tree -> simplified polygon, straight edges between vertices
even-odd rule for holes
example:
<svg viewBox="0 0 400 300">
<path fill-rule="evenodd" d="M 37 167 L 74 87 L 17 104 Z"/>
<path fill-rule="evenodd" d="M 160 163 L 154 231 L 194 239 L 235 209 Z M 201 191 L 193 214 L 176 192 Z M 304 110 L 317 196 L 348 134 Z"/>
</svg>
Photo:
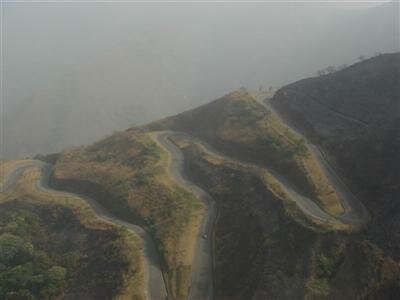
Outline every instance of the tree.
<svg viewBox="0 0 400 300">
<path fill-rule="evenodd" d="M 64 280 L 67 272 L 65 268 L 58 266 L 54 266 L 47 270 L 46 275 L 49 281 L 52 282 L 56 283 Z"/>
<path fill-rule="evenodd" d="M 12 265 L 23 263 L 31 259 L 34 251 L 32 244 L 28 242 L 17 236 L 8 233 L 0 234 L 0 263 L 7 266 Z"/>
<path fill-rule="evenodd" d="M 336 68 L 333 66 L 328 66 L 326 69 L 326 73 L 328 74 L 332 73 L 336 71 Z"/>
</svg>

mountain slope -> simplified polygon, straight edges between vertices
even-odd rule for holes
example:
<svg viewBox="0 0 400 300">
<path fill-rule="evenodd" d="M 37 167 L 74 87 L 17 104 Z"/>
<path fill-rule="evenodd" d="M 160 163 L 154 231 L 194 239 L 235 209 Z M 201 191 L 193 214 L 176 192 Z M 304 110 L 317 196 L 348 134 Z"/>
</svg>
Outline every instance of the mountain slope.
<svg viewBox="0 0 400 300">
<path fill-rule="evenodd" d="M 375 227 L 371 232 L 376 242 L 389 251 L 388 253 L 397 258 L 400 248 L 400 237 L 388 234 L 390 232 L 397 232 L 400 218 L 400 204 L 398 200 L 400 195 L 399 167 L 400 160 L 400 53 L 392 53 L 378 56 L 358 63 L 344 70 L 319 77 L 302 80 L 284 87 L 278 91 L 272 101 L 274 106 L 286 120 L 322 147 L 353 189 L 363 201 L 373 215 Z"/>
<path fill-rule="evenodd" d="M 61 189 L 87 195 L 94 199 L 114 215 L 130 223 L 138 225 L 148 230 L 155 242 L 162 265 L 162 269 L 169 296 L 173 299 L 181 299 L 187 296 L 190 279 L 192 259 L 195 245 L 195 239 L 204 209 L 201 202 L 189 192 L 180 187 L 168 176 L 167 165 L 170 158 L 153 140 L 151 134 L 138 128 L 133 128 L 126 131 L 117 133 L 89 146 L 64 151 L 55 157 L 54 171 L 52 175 L 52 186 Z"/>
<path fill-rule="evenodd" d="M 27 161 L 18 163 L 6 162 L 1 164 L 1 169 L 7 169 L 11 172 L 21 170 L 22 174 L 14 179 L 11 175 L 12 181 L 5 192 L 0 193 L 0 262 L 1 266 L 0 279 L 0 299 L 73 299 L 80 298 L 89 299 L 130 297 L 137 300 L 145 298 L 143 291 L 145 270 L 143 265 L 142 248 L 140 241 L 128 231 L 96 216 L 84 200 L 76 196 L 61 195 L 48 190 L 40 190 L 42 175 L 37 166 L 40 162 Z M 12 164 L 11 168 L 6 166 Z"/>
<path fill-rule="evenodd" d="M 336 195 L 315 159 L 305 144 L 304 140 L 283 124 L 270 110 L 259 103 L 245 90 L 234 92 L 200 107 L 151 124 L 147 128 L 156 129 L 165 129 L 188 132 L 212 145 L 220 151 L 241 159 L 268 167 L 287 178 L 301 193 L 314 197 L 323 208 L 334 214 L 344 212 Z"/>
<path fill-rule="evenodd" d="M 383 190 L 399 190 L 395 167 L 399 159 L 398 150 L 400 101 L 400 53 L 383 55 L 358 63 L 342 71 L 320 77 L 303 80 L 287 86 L 278 91 L 272 102 L 278 111 L 295 126 L 330 152 L 335 153 L 339 164 L 359 181 L 372 188 L 379 188 Z M 351 149 L 342 153 L 340 149 Z"/>
<path fill-rule="evenodd" d="M 395 158 L 385 158 L 384 153 L 394 140 L 389 137 L 396 132 L 397 67 L 390 67 L 398 60 L 398 55 L 384 55 L 354 65 L 342 71 L 321 77 L 303 80 L 278 91 L 272 100 L 274 106 L 289 124 L 302 132 L 327 153 L 327 157 L 339 171 L 345 181 L 370 210 L 373 220 L 365 227 L 342 226 L 339 230 L 322 222 L 314 222 L 274 188 L 252 165 L 272 170 L 287 179 L 287 184 L 308 195 L 327 211 L 334 212 L 331 203 L 339 203 L 334 191 L 318 167 L 300 135 L 290 128 L 268 108 L 259 103 L 244 90 L 234 92 L 198 108 L 143 126 L 116 133 L 90 146 L 68 150 L 50 157 L 54 163 L 53 184 L 61 188 L 88 194 L 102 203 L 111 211 L 130 220 L 147 225 L 155 239 L 165 263 L 165 274 L 170 297 L 176 299 L 185 298 L 190 292 L 190 273 L 194 236 L 212 239 L 214 254 L 214 294 L 216 299 L 395 299 L 400 295 L 399 241 L 398 233 L 399 215 L 395 189 L 387 189 L 383 177 L 376 183 L 382 190 L 363 185 L 351 164 L 369 163 L 364 156 L 374 155 L 375 163 L 388 159 L 395 165 Z M 198 230 L 199 221 L 205 209 L 190 193 L 176 186 L 165 168 L 171 159 L 152 138 L 158 130 L 171 130 L 181 139 L 170 138 L 182 153 L 185 174 L 192 183 L 205 189 L 215 201 L 217 212 L 212 234 L 202 237 Z M 381 110 L 386 119 L 376 117 L 372 111 L 378 109 L 381 98 L 386 102 L 388 111 Z M 383 145 L 370 152 L 364 150 L 374 148 L 379 138 Z M 217 151 L 206 151 L 205 145 L 215 147 Z M 316 99 L 303 96 L 308 90 Z M 373 170 L 364 176 L 374 177 Z M 388 172 L 389 183 L 393 176 Z M 365 147 L 361 154 L 358 147 Z M 386 171 L 387 165 L 380 165 Z M 343 99 L 348 101 L 335 104 Z"/>
<path fill-rule="evenodd" d="M 187 163 L 187 171 L 192 181 L 206 188 L 217 203 L 218 215 L 215 226 L 215 299 L 222 299 L 385 299 L 395 299 L 400 293 L 400 287 L 398 281 L 400 277 L 400 270 L 396 261 L 383 253 L 376 245 L 370 243 L 364 231 L 356 232 L 330 231 L 321 226 L 313 226 L 301 220 L 304 215 L 295 212 L 295 208 L 275 194 L 263 182 L 260 177 L 239 166 L 215 159 L 194 145 L 185 145 L 183 149 Z"/>
</svg>

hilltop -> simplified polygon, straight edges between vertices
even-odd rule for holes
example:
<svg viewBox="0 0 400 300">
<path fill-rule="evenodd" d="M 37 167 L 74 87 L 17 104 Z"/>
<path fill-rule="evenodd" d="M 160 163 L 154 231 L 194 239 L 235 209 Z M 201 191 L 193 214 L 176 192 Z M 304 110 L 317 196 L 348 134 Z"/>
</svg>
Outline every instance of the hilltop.
<svg viewBox="0 0 400 300">
<path fill-rule="evenodd" d="M 253 163 L 259 164 L 271 169 L 284 176 L 300 192 L 313 198 L 325 209 L 334 214 L 341 213 L 343 210 L 336 195 L 310 151 L 306 146 L 304 139 L 285 125 L 266 107 L 255 100 L 250 93 L 244 90 L 240 90 L 231 93 L 198 108 L 150 124 L 147 128 L 161 130 L 175 130 L 189 133 L 205 141 L 220 151 L 234 157 Z"/>
</svg>

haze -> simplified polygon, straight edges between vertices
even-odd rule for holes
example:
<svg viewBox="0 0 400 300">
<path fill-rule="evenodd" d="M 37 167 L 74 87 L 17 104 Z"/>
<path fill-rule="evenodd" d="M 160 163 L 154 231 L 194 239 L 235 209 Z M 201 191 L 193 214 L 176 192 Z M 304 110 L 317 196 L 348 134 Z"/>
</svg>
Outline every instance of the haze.
<svg viewBox="0 0 400 300">
<path fill-rule="evenodd" d="M 4 88 L 3 93 L 4 143 L 1 157 L 12 157 L 58 151 L 65 147 L 87 144 L 115 131 L 123 129 L 133 124 L 140 124 L 197 106 L 243 86 L 252 89 L 276 87 L 313 75 L 321 68 L 355 62 L 360 55 L 369 56 L 379 53 L 399 51 L 398 3 L 394 2 L 372 7 L 363 5 L 300 3 L 295 5 L 271 3 L 257 4 L 159 4 L 31 3 L 4 3 L 3 20 Z"/>
</svg>

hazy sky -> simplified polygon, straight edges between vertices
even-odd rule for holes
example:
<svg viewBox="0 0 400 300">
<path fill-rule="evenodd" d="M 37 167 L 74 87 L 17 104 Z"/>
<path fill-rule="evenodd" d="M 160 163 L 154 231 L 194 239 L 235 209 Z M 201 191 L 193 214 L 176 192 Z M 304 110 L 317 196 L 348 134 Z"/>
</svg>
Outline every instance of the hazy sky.
<svg viewBox="0 0 400 300">
<path fill-rule="evenodd" d="M 133 123 L 141 123 L 199 105 L 240 87 L 257 88 L 261 85 L 278 87 L 296 80 L 313 75 L 319 69 L 327 66 L 355 62 L 360 54 L 369 56 L 377 52 L 398 52 L 398 5 L 379 6 L 377 2 L 293 3 L 221 3 L 216 3 L 86 3 L 82 2 L 22 3 L 5 3 L 3 10 L 3 40 L 4 78 L 3 103 L 5 107 L 7 155 L 54 151 L 66 146 L 89 142 L 117 129 L 121 129 Z"/>
</svg>

